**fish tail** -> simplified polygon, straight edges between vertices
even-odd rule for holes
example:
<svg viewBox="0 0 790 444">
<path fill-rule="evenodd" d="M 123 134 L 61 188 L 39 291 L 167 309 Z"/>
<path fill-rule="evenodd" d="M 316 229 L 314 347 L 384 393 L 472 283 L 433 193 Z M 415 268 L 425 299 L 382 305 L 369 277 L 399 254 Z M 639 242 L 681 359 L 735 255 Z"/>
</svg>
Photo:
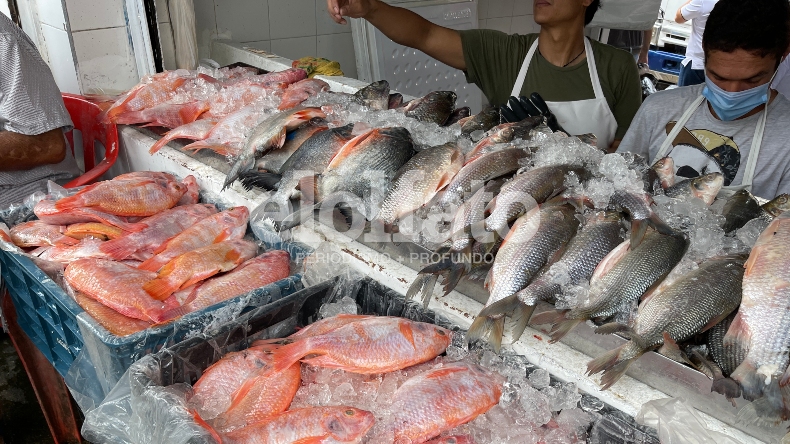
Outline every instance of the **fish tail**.
<svg viewBox="0 0 790 444">
<path fill-rule="evenodd" d="M 580 320 L 567 318 L 567 310 L 565 311 L 547 311 L 533 316 L 532 321 L 533 324 L 538 325 L 551 324 L 551 329 L 549 334 L 551 338 L 550 343 L 556 343 L 561 339 L 577 325 L 583 321 Z"/>
<path fill-rule="evenodd" d="M 788 408 L 786 400 L 790 395 L 787 388 L 780 388 L 777 379 L 772 379 L 770 384 L 767 385 L 762 396 L 744 407 L 738 414 L 738 421 L 748 424 L 754 424 L 762 426 L 776 426 L 790 417 L 790 411 Z"/>
<path fill-rule="evenodd" d="M 514 324 L 513 331 L 513 340 L 516 341 L 520 338 L 526 328 L 535 308 L 535 305 L 528 305 L 519 300 L 516 293 L 515 294 L 494 303 L 482 310 L 479 316 L 510 316 Z"/>
<path fill-rule="evenodd" d="M 180 288 L 179 282 L 171 282 L 171 280 L 166 277 L 164 278 L 160 277 L 152 280 L 143 285 L 144 290 L 155 299 L 160 300 L 164 300 Z"/>
<path fill-rule="evenodd" d="M 601 379 L 602 390 L 606 390 L 619 380 L 626 371 L 630 365 L 644 353 L 643 349 L 633 341 L 629 342 L 613 350 L 607 352 L 595 359 L 589 362 L 587 368 L 587 374 L 592 375 L 598 373 L 603 372 Z"/>
<path fill-rule="evenodd" d="M 231 169 L 228 173 L 222 187 L 223 191 L 232 183 L 239 177 L 240 173 L 251 169 L 254 163 L 254 157 L 245 153 L 238 158 L 233 165 Z"/>
<path fill-rule="evenodd" d="M 141 270 L 145 270 L 149 271 L 156 272 L 160 269 L 165 265 L 166 265 L 168 261 L 160 256 L 156 255 L 146 260 L 136 267 Z"/>
<path fill-rule="evenodd" d="M 272 352 L 272 372 L 280 372 L 285 370 L 308 354 L 315 352 L 311 348 L 308 339 L 295 341 L 294 343 L 282 346 Z"/>
<path fill-rule="evenodd" d="M 150 308 L 145 311 L 145 314 L 153 323 L 158 324 L 164 323 L 174 318 L 168 316 L 171 310 L 164 308 Z"/>
<path fill-rule="evenodd" d="M 115 260 L 123 260 L 135 253 L 138 249 L 138 245 L 135 238 L 131 236 L 125 236 L 120 238 L 104 242 L 99 246 L 99 250 Z"/>
<path fill-rule="evenodd" d="M 278 189 L 278 185 L 283 177 L 278 174 L 267 172 L 248 171 L 240 174 L 239 179 L 245 189 L 249 191 L 254 187 L 262 188 L 267 191 L 273 191 Z"/>
<path fill-rule="evenodd" d="M 715 392 L 722 395 L 733 404 L 734 408 L 736 406 L 734 400 L 741 396 L 741 387 L 733 379 L 724 377 L 721 375 L 712 382 L 711 392 Z"/>
<path fill-rule="evenodd" d="M 754 400 L 761 397 L 766 387 L 766 377 L 762 376 L 757 373 L 757 368 L 747 357 L 736 369 L 730 376 L 734 380 L 742 387 L 744 398 L 748 400 Z"/>
<path fill-rule="evenodd" d="M 438 279 L 438 275 L 434 274 L 420 272 L 414 281 L 407 292 L 406 295 L 407 300 L 415 299 L 418 293 L 421 295 L 421 299 L 423 303 L 423 307 L 427 308 L 436 283 Z"/>
<path fill-rule="evenodd" d="M 155 142 L 149 150 L 149 154 L 153 155 L 157 152 L 168 143 L 178 137 L 175 135 L 171 135 L 172 131 L 168 132 L 165 135 Z"/>
<path fill-rule="evenodd" d="M 222 439 L 213 427 L 212 427 L 204 420 L 200 417 L 196 410 L 190 409 L 189 411 L 195 421 L 198 425 L 206 430 L 218 444 L 222 444 Z"/>
<path fill-rule="evenodd" d="M 504 323 L 505 319 L 504 315 L 496 316 L 486 316 L 481 313 L 475 319 L 467 332 L 466 337 L 467 343 L 471 344 L 483 341 L 484 336 L 488 338 L 486 342 L 492 346 L 497 353 L 500 349 L 504 330 Z"/>
</svg>

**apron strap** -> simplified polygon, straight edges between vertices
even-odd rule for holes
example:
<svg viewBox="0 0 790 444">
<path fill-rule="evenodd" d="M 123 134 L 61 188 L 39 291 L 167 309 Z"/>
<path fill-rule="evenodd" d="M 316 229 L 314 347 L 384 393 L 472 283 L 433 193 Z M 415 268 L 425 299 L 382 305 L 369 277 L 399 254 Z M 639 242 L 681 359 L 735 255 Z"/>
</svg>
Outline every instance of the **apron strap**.
<svg viewBox="0 0 790 444">
<path fill-rule="evenodd" d="M 585 51 L 587 55 L 587 60 L 588 68 L 590 75 L 592 85 L 596 99 L 605 99 L 605 97 L 601 86 L 596 63 L 593 52 L 592 47 L 588 39 L 584 37 L 584 43 Z"/>
<path fill-rule="evenodd" d="M 688 108 L 677 122 L 662 144 L 652 164 L 654 164 L 659 160 L 665 157 L 669 153 L 672 143 L 693 114 L 704 100 L 704 98 L 701 94 Z"/>
<path fill-rule="evenodd" d="M 768 108 L 770 100 L 766 104 L 763 112 L 757 124 L 752 141 L 748 159 L 742 180 L 741 185 L 751 187 L 755 172 L 758 158 L 766 125 Z"/>
<path fill-rule="evenodd" d="M 526 56 L 523 62 L 512 91 L 511 96 L 515 97 L 519 97 L 526 77 L 531 60 L 538 47 L 538 39 L 536 38 Z"/>
</svg>

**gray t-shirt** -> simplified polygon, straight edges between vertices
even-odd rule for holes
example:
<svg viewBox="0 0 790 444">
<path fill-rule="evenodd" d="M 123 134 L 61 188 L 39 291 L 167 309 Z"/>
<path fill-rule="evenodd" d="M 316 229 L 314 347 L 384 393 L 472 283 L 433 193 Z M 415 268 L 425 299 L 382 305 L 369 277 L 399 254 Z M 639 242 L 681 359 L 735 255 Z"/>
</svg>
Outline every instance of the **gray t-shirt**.
<svg viewBox="0 0 790 444">
<path fill-rule="evenodd" d="M 0 13 L 0 131 L 9 131 L 27 135 L 37 135 L 61 127 L 67 130 L 72 129 L 72 122 L 63 102 L 60 92 L 48 67 L 27 35 L 4 15 Z M 46 180 L 63 182 L 81 174 L 71 153 L 68 148 L 66 158 L 60 164 L 46 165 L 23 171 L 0 171 L 0 208 L 20 202 L 27 196 L 36 191 L 46 191 Z"/>
<path fill-rule="evenodd" d="M 695 177 L 701 174 L 720 172 L 724 175 L 726 185 L 741 185 L 755 130 L 762 113 L 734 121 L 721 121 L 711 114 L 707 102 L 703 102 L 694 113 L 674 141 L 668 155 L 673 158 L 677 176 Z M 677 121 L 702 92 L 704 84 L 663 91 L 650 95 L 637 113 L 617 152 L 631 152 L 647 156 L 651 162 L 655 161 L 660 148 Z M 790 193 L 790 101 L 780 94 L 769 104 L 766 125 L 751 190 L 756 196 L 771 199 L 782 193 Z"/>
</svg>

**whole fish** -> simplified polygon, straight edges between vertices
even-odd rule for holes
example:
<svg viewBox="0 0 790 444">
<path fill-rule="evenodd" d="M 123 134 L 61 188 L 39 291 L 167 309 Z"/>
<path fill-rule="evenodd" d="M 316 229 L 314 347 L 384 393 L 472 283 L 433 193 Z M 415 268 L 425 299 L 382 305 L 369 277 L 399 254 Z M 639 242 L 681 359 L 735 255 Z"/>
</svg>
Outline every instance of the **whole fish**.
<svg viewBox="0 0 790 444">
<path fill-rule="evenodd" d="M 212 420 L 222 413 L 228 410 L 233 400 L 233 396 L 251 375 L 256 374 L 260 371 L 270 368 L 271 362 L 271 355 L 266 351 L 257 347 L 252 347 L 241 351 L 228 353 L 205 370 L 193 387 L 194 396 L 192 399 L 197 406 L 198 413 L 203 420 Z"/>
<path fill-rule="evenodd" d="M 725 219 L 723 227 L 725 234 L 742 227 L 749 221 L 760 216 L 761 206 L 754 197 L 748 190 L 740 190 L 728 199 L 722 210 L 722 214 Z"/>
<path fill-rule="evenodd" d="M 301 383 L 301 365 L 297 362 L 282 371 L 276 372 L 266 368 L 249 375 L 244 383 L 233 395 L 233 400 L 227 411 L 221 414 L 212 422 L 212 426 L 217 430 L 228 432 L 264 421 L 288 409 Z"/>
<path fill-rule="evenodd" d="M 263 171 L 280 174 L 284 163 L 293 155 L 304 142 L 317 133 L 328 129 L 326 122 L 322 119 L 312 119 L 302 125 L 286 137 L 286 141 L 282 148 L 267 154 L 256 162 L 256 167 L 259 171 Z"/>
<path fill-rule="evenodd" d="M 81 207 L 90 207 L 119 216 L 150 216 L 173 207 L 185 193 L 187 189 L 183 184 L 175 181 L 164 182 L 160 180 L 141 178 L 134 180 L 104 181 L 89 185 L 74 195 L 57 200 L 54 207 L 59 210 L 66 210 Z"/>
<path fill-rule="evenodd" d="M 746 269 L 743 279 L 743 298 L 737 314 L 724 339 L 724 345 L 748 350 L 745 359 L 732 374 L 732 378 L 742 386 L 744 398 L 751 399 L 762 398 L 749 405 L 757 417 L 769 422 L 787 419 L 790 412 L 780 392 L 780 387 L 786 387 L 790 374 L 787 370 L 790 357 L 790 291 L 785 283 L 790 279 L 787 261 L 787 247 L 790 243 L 790 213 L 784 213 L 772 221 L 758 238 L 745 265 Z"/>
<path fill-rule="evenodd" d="M 199 191 L 200 193 L 200 188 L 196 178 L 192 175 L 188 175 L 182 180 L 182 184 L 186 186 L 187 190 L 183 196 L 179 200 L 176 205 L 178 206 L 198 204 L 200 198 Z"/>
<path fill-rule="evenodd" d="M 125 316 L 146 321 L 161 322 L 165 320 L 163 315 L 166 310 L 173 307 L 170 300 L 166 303 L 154 299 L 143 290 L 142 286 L 147 282 L 156 277 L 155 273 L 139 270 L 117 262 L 101 259 L 80 259 L 70 263 L 66 268 L 64 276 L 66 280 L 73 288 Z"/>
<path fill-rule="evenodd" d="M 402 94 L 398 93 L 392 93 L 389 95 L 388 104 L 388 109 L 395 109 L 400 108 L 404 105 L 403 98 Z"/>
<path fill-rule="evenodd" d="M 393 397 L 391 422 L 387 423 L 387 431 L 394 432 L 395 442 L 422 443 L 444 432 L 472 420 L 499 403 L 505 378 L 476 364 L 456 363 L 440 367 L 410 378 L 395 391 Z"/>
<path fill-rule="evenodd" d="M 223 155 L 223 151 L 234 150 L 238 150 L 244 142 L 246 136 L 253 127 L 269 116 L 263 112 L 261 108 L 254 105 L 250 105 L 241 108 L 225 116 L 217 121 L 204 137 L 195 142 L 184 146 L 184 150 L 197 152 L 202 149 L 210 149 Z"/>
<path fill-rule="evenodd" d="M 411 117 L 423 122 L 432 122 L 438 125 L 443 125 L 454 110 L 457 96 L 453 91 L 433 91 L 422 97 L 411 101 L 404 107 L 404 112 L 407 117 Z"/>
<path fill-rule="evenodd" d="M 389 83 L 385 80 L 382 80 L 371 83 L 371 84 L 360 89 L 353 95 L 355 102 L 375 110 L 385 110 L 389 109 L 389 102 L 390 88 Z"/>
<path fill-rule="evenodd" d="M 106 111 L 105 116 L 108 121 L 113 121 L 121 114 L 132 111 L 138 111 L 149 108 L 167 101 L 176 95 L 178 87 L 179 89 L 189 78 L 180 75 L 175 71 L 161 73 L 153 76 L 150 83 L 140 83 L 117 101 Z"/>
<path fill-rule="evenodd" d="M 542 117 L 530 117 L 518 122 L 501 124 L 493 128 L 477 143 L 475 147 L 466 157 L 466 163 L 469 163 L 483 155 L 501 149 L 496 147 L 497 144 L 502 144 L 510 142 L 517 138 L 525 140 L 529 140 L 531 131 L 544 121 Z"/>
<path fill-rule="evenodd" d="M 633 249 L 637 247 L 644 237 L 648 227 L 652 227 L 658 231 L 664 234 L 672 235 L 675 231 L 670 227 L 653 211 L 652 206 L 655 205 L 651 196 L 644 192 L 630 192 L 621 190 L 616 190 L 611 197 L 609 206 L 615 209 L 628 213 L 631 220 L 631 225 L 630 248 Z"/>
<path fill-rule="evenodd" d="M 118 336 L 127 336 L 144 330 L 154 325 L 151 322 L 133 318 L 126 316 L 78 291 L 74 293 L 76 302 L 94 319 L 103 327 L 112 334 Z"/>
<path fill-rule="evenodd" d="M 110 256 L 100 251 L 100 247 L 104 242 L 98 239 L 89 237 L 81 240 L 77 245 L 62 245 L 50 247 L 39 256 L 41 259 L 67 264 L 78 259 L 87 258 L 94 258 L 112 260 Z"/>
<path fill-rule="evenodd" d="M 455 143 L 449 143 L 444 145 L 426 149 L 418 153 L 402 166 L 392 179 L 392 185 L 382 204 L 376 219 L 389 226 L 404 216 L 417 210 L 425 205 L 441 190 L 448 184 L 461 168 L 463 164 L 463 155 Z"/>
<path fill-rule="evenodd" d="M 150 179 L 165 182 L 173 181 L 177 181 L 176 177 L 170 173 L 153 171 L 136 171 L 132 172 L 126 173 L 117 176 L 111 180 L 116 182 L 121 181 L 143 179 Z"/>
<path fill-rule="evenodd" d="M 164 211 L 139 222 L 147 226 L 143 230 L 103 243 L 100 248 L 102 252 L 106 253 L 116 260 L 123 260 L 140 251 L 153 253 L 166 241 L 179 234 L 199 221 L 217 212 L 216 206 L 208 204 L 178 206 Z"/>
<path fill-rule="evenodd" d="M 736 309 L 740 303 L 745 256 L 731 256 L 706 260 L 695 269 L 651 293 L 640 305 L 632 326 L 628 327 L 617 324 L 608 324 L 598 328 L 595 333 L 609 333 L 626 330 L 630 337 L 629 342 L 592 360 L 588 365 L 588 375 L 603 372 L 601 382 L 603 389 L 607 389 L 621 378 L 631 364 L 647 351 L 662 346 L 674 355 L 680 352 L 676 344 L 710 328 L 718 323 Z"/>
<path fill-rule="evenodd" d="M 479 314 L 478 318 L 497 319 L 505 315 L 510 316 L 515 324 L 513 336 L 517 340 L 523 333 L 538 301 L 551 301 L 562 292 L 562 287 L 555 279 L 555 273 L 559 270 L 565 270 L 568 285 L 576 285 L 589 279 L 601 261 L 622 242 L 621 232 L 622 226 L 620 213 L 612 212 L 600 212 L 589 217 L 584 227 L 570 242 L 561 258 L 544 273 L 519 292 L 487 305 Z M 501 338 L 491 338 L 496 343 L 501 342 Z"/>
<path fill-rule="evenodd" d="M 367 315 L 338 314 L 338 315 L 320 320 L 306 326 L 288 337 L 289 340 L 293 340 L 297 339 L 322 335 L 345 325 L 364 319 L 370 318 L 373 316 Z"/>
<path fill-rule="evenodd" d="M 156 299 L 163 300 L 175 292 L 207 279 L 216 274 L 234 269 L 243 262 L 257 255 L 258 245 L 253 242 L 242 239 L 233 239 L 205 246 L 183 254 L 168 262 L 159 272 L 157 277 L 144 285 L 143 289 Z"/>
<path fill-rule="evenodd" d="M 599 265 L 591 281 L 588 297 L 573 309 L 560 312 L 549 311 L 533 316 L 532 323 L 537 325 L 552 324 L 551 335 L 551 342 L 556 342 L 578 324 L 588 319 L 611 316 L 638 300 L 649 289 L 664 279 L 683 257 L 690 243 L 684 234 L 667 235 L 654 231 L 649 231 L 639 245 L 634 249 L 629 251 L 627 242 L 613 250 Z"/>
<path fill-rule="evenodd" d="M 675 177 L 674 160 L 670 157 L 665 157 L 659 160 L 649 169 L 655 175 L 655 179 L 658 181 L 660 188 L 665 189 L 672 187 L 675 183 L 676 178 Z M 657 190 L 654 186 L 653 191 Z"/>
<path fill-rule="evenodd" d="M 486 281 L 486 287 L 490 293 L 486 308 L 508 297 L 514 295 L 527 286 L 542 268 L 553 263 L 564 250 L 570 240 L 575 236 L 579 226 L 579 221 L 576 217 L 575 211 L 570 205 L 545 205 L 534 208 L 518 219 L 500 247 Z M 467 339 L 470 343 L 480 340 L 487 334 L 495 350 L 499 350 L 504 326 L 504 315 L 500 313 L 496 315 L 478 316 L 468 330 Z"/>
<path fill-rule="evenodd" d="M 471 109 L 468 107 L 463 107 L 454 110 L 443 125 L 444 126 L 450 126 L 462 120 L 471 116 Z"/>
<path fill-rule="evenodd" d="M 515 172 L 521 167 L 520 162 L 531 155 L 522 149 L 506 149 L 501 151 L 488 154 L 466 164 L 458 173 L 447 187 L 442 195 L 437 201 L 437 205 L 442 208 L 448 208 L 453 205 L 457 205 L 461 203 L 467 198 L 467 194 L 475 193 L 486 181 Z"/>
<path fill-rule="evenodd" d="M 332 406 L 330 407 L 314 407 L 294 409 L 282 413 L 267 421 L 252 425 L 239 430 L 222 435 L 220 442 L 224 444 L 251 444 L 346 443 L 358 442 L 374 424 L 375 418 L 372 413 L 347 406 Z"/>
<path fill-rule="evenodd" d="M 687 179 L 677 183 L 669 188 L 665 189 L 665 194 L 670 197 L 677 198 L 695 197 L 701 199 L 708 206 L 712 204 L 721 189 L 723 182 L 723 175 L 720 173 L 711 173 L 691 179 Z"/>
<path fill-rule="evenodd" d="M 507 229 L 507 224 L 511 222 L 532 208 L 536 203 L 540 204 L 566 190 L 565 179 L 570 174 L 574 174 L 582 181 L 590 177 L 590 173 L 584 168 L 571 165 L 554 165 L 556 166 L 536 167 L 516 176 L 502 187 L 500 192 L 489 204 L 487 210 L 490 214 L 485 220 L 485 230 L 490 231 L 502 231 Z"/>
<path fill-rule="evenodd" d="M 33 211 L 41 222 L 47 223 L 53 225 L 69 225 L 77 223 L 98 222 L 117 227 L 127 232 L 135 232 L 146 228 L 146 224 L 134 223 L 130 223 L 120 217 L 92 208 L 74 208 L 66 210 L 60 210 L 56 208 L 54 200 L 45 199 L 36 204 Z"/>
<path fill-rule="evenodd" d="M 249 260 L 230 272 L 207 280 L 192 287 L 187 288 L 180 292 L 176 293 L 176 299 L 183 301 L 183 305 L 166 313 L 165 317 L 172 319 L 210 306 L 286 278 L 290 275 L 290 256 L 286 251 L 276 250 L 264 253 L 257 257 Z"/>
<path fill-rule="evenodd" d="M 302 188 L 302 194 L 307 196 L 308 200 L 318 202 L 335 192 L 346 191 L 360 197 L 371 190 L 371 184 L 380 179 L 390 181 L 398 170 L 411 158 L 414 151 L 414 144 L 407 129 L 400 127 L 376 128 L 358 136 L 347 142 L 333 158 L 324 171 L 315 181 L 315 189 L 311 197 L 309 189 Z"/>
<path fill-rule="evenodd" d="M 473 132 L 478 131 L 486 132 L 495 126 L 500 125 L 500 114 L 499 109 L 490 105 L 486 105 L 481 112 L 473 116 L 460 120 L 462 134 L 469 137 Z"/>
<path fill-rule="evenodd" d="M 307 72 L 300 68 L 289 68 L 285 70 L 263 74 L 259 75 L 240 77 L 233 80 L 225 84 L 226 87 L 235 84 L 241 83 L 248 84 L 252 84 L 270 87 L 276 85 L 286 86 L 307 78 Z"/>
<path fill-rule="evenodd" d="M 781 194 L 765 204 L 761 206 L 763 210 L 775 218 L 787 211 L 790 211 L 790 195 L 786 194 Z M 766 218 L 764 214 L 760 215 L 764 218 Z"/>
<path fill-rule="evenodd" d="M 64 234 L 68 228 L 62 226 L 52 225 L 39 221 L 34 220 L 17 225 L 10 229 L 10 237 L 13 243 L 19 247 L 27 248 L 32 247 L 67 245 L 75 245 L 79 243 L 79 240 Z"/>
<path fill-rule="evenodd" d="M 242 239 L 246 233 L 249 211 L 246 207 L 240 206 L 221 212 L 212 215 L 203 219 L 167 241 L 154 251 L 156 255 L 140 265 L 140 269 L 156 272 L 170 261 L 181 255 L 202 247 L 227 240 Z"/>
<path fill-rule="evenodd" d="M 306 108 L 298 107 L 273 115 L 257 125 L 247 137 L 240 153 L 230 170 L 223 185 L 223 190 L 238 178 L 239 174 L 252 168 L 255 158 L 260 157 L 273 149 L 278 149 L 284 144 L 287 131 L 295 129 L 304 122 L 316 117 L 325 118 L 325 114 L 319 108 Z"/>
<path fill-rule="evenodd" d="M 431 360 L 443 352 L 450 343 L 452 332 L 431 324 L 416 322 L 401 318 L 383 317 L 376 317 L 351 323 L 319 336 L 303 338 L 274 350 L 273 368 L 277 371 L 284 369 L 300 360 L 309 365 L 330 368 L 336 368 L 355 373 L 367 374 L 384 373 L 397 370 Z M 307 359 L 303 357 L 314 354 L 319 356 Z"/>
<path fill-rule="evenodd" d="M 150 154 L 154 154 L 171 141 L 177 139 L 201 140 L 207 138 L 210 132 L 217 122 L 216 120 L 196 120 L 196 121 L 179 126 L 169 131 L 153 144 L 149 151 Z"/>
<path fill-rule="evenodd" d="M 296 107 L 309 98 L 316 95 L 320 92 L 329 90 L 329 85 L 323 80 L 312 78 L 308 78 L 290 85 L 283 95 L 278 109 L 282 111 Z"/>
<path fill-rule="evenodd" d="M 141 110 L 127 112 L 118 115 L 115 119 L 115 124 L 140 124 L 145 123 L 145 126 L 159 126 L 167 128 L 176 128 L 186 124 L 194 122 L 200 115 L 209 109 L 209 102 L 205 101 L 194 101 L 186 103 L 180 104 L 165 103 Z"/>
<path fill-rule="evenodd" d="M 87 237 L 93 237 L 101 240 L 116 239 L 126 234 L 124 231 L 116 227 L 96 222 L 70 224 L 64 233 L 67 236 L 77 239 L 83 239 Z"/>
</svg>

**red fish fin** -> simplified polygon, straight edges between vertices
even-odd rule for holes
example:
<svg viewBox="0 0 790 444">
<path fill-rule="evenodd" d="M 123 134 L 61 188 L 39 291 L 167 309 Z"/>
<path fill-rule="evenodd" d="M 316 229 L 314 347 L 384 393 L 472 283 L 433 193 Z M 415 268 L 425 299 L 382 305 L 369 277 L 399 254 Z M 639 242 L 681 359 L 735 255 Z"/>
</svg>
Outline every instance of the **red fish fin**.
<svg viewBox="0 0 790 444">
<path fill-rule="evenodd" d="M 156 308 L 157 309 L 152 309 L 145 312 L 145 314 L 150 320 L 156 324 L 163 323 L 168 321 L 172 319 L 168 315 L 169 310 L 162 309 Z"/>
<path fill-rule="evenodd" d="M 315 367 L 330 368 L 339 368 L 345 370 L 344 366 L 331 357 L 327 355 L 322 355 L 302 360 L 302 363 Z"/>
<path fill-rule="evenodd" d="M 273 371 L 278 372 L 283 371 L 308 354 L 314 352 L 311 348 L 307 338 L 281 347 L 273 352 L 273 356 L 272 365 Z"/>
<path fill-rule="evenodd" d="M 749 276 L 757 260 L 758 256 L 762 256 L 760 251 L 764 250 L 765 246 L 761 245 L 757 245 L 752 249 L 748 259 L 744 264 L 745 270 L 744 278 Z"/>
<path fill-rule="evenodd" d="M 182 290 L 187 288 L 193 285 L 203 281 L 219 273 L 221 269 L 217 268 L 208 273 L 203 274 L 199 275 L 194 275 L 189 279 L 178 287 L 178 290 Z"/>
<path fill-rule="evenodd" d="M 399 323 L 399 329 L 401 333 L 409 342 L 416 351 L 416 346 L 410 324 L 404 320 L 400 320 Z"/>
<path fill-rule="evenodd" d="M 171 283 L 165 278 L 156 278 L 144 284 L 142 288 L 155 299 L 162 301 L 166 299 L 178 289 L 178 286 Z"/>
<path fill-rule="evenodd" d="M 425 377 L 431 379 L 436 379 L 452 374 L 465 371 L 465 369 L 455 367 L 457 368 L 444 368 L 431 372 Z"/>
<path fill-rule="evenodd" d="M 219 434 L 204 420 L 200 417 L 197 411 L 190 409 L 189 411 L 196 423 L 210 433 L 213 438 L 215 439 L 218 444 L 222 444 L 222 440 Z"/>
<path fill-rule="evenodd" d="M 320 175 L 310 176 L 309 175 L 300 179 L 298 187 L 301 193 L 303 201 L 312 202 L 316 202 L 319 197 L 319 193 L 318 186 L 320 182 Z"/>
<path fill-rule="evenodd" d="M 229 251 L 225 254 L 225 260 L 233 262 L 238 261 L 241 257 L 241 253 L 238 251 L 234 249 Z"/>
<path fill-rule="evenodd" d="M 315 437 L 310 437 L 302 438 L 292 442 L 292 444 L 320 444 L 325 442 L 325 437 L 321 436 L 317 436 Z"/>
<path fill-rule="evenodd" d="M 230 237 L 231 232 L 231 228 L 226 228 L 217 235 L 212 242 L 213 244 L 219 243 L 226 240 Z"/>
<path fill-rule="evenodd" d="M 99 246 L 99 250 L 115 260 L 121 260 L 125 259 L 133 254 L 138 250 L 138 246 L 134 238 L 130 238 L 129 235 L 121 238 L 105 242 Z"/>
<path fill-rule="evenodd" d="M 195 121 L 201 114 L 209 109 L 208 102 L 196 101 L 198 102 L 191 103 L 179 109 L 178 114 L 184 124 L 191 123 Z"/>
<path fill-rule="evenodd" d="M 76 194 L 72 196 L 68 196 L 60 199 L 55 202 L 55 208 L 58 210 L 64 210 L 83 207 L 85 206 L 83 196 L 84 193 L 91 190 L 95 188 L 100 184 L 96 183 L 88 186 Z"/>
<path fill-rule="evenodd" d="M 677 362 L 686 363 L 690 364 L 689 360 L 685 354 L 680 349 L 674 339 L 672 339 L 668 332 L 664 331 L 663 336 L 664 343 L 661 347 L 658 352 L 663 355 Z"/>
<path fill-rule="evenodd" d="M 252 388 L 256 386 L 260 381 L 257 377 L 251 377 L 246 379 L 242 385 L 231 395 L 231 403 L 226 411 L 229 411 L 233 409 L 243 401 Z"/>
<path fill-rule="evenodd" d="M 374 135 L 374 133 L 378 134 L 379 129 L 375 129 L 359 135 L 346 142 L 344 146 L 337 152 L 329 164 L 327 169 L 332 169 L 341 163 L 353 152 L 361 147 L 362 143 L 368 138 Z"/>
<path fill-rule="evenodd" d="M 81 242 L 77 239 L 67 236 L 63 235 L 65 236 L 60 237 L 55 243 L 57 245 L 75 245 Z"/>
</svg>

